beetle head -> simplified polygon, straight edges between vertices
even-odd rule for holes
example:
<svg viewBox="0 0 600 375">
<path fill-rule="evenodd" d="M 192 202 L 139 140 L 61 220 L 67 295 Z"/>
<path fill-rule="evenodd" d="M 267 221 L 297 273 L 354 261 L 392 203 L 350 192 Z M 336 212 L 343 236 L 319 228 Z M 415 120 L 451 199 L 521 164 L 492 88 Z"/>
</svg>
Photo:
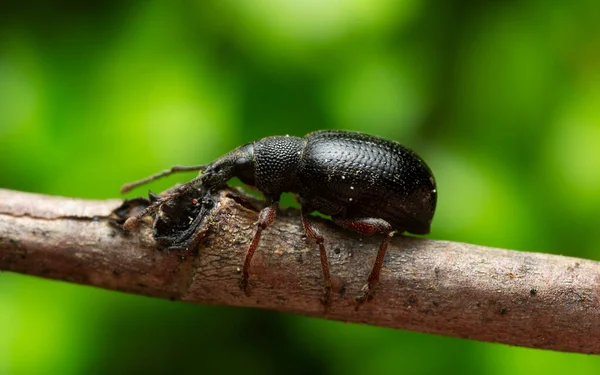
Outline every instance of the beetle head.
<svg viewBox="0 0 600 375">
<path fill-rule="evenodd" d="M 238 148 L 221 157 L 210 164 L 202 174 L 202 184 L 210 189 L 217 189 L 225 186 L 228 181 L 233 177 L 237 177 L 244 183 L 253 187 L 255 180 L 254 174 L 255 168 L 253 143 L 249 143 Z"/>
</svg>

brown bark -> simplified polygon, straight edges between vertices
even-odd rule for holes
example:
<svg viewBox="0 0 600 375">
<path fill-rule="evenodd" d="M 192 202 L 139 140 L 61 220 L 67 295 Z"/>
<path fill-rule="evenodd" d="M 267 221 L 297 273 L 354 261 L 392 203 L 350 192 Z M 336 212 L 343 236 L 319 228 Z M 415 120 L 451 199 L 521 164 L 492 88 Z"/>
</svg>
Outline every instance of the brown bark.
<svg viewBox="0 0 600 375">
<path fill-rule="evenodd" d="M 253 260 L 250 279 L 252 294 L 249 298 L 239 289 L 238 282 L 246 248 L 253 233 L 257 212 L 237 203 L 231 192 L 223 193 L 206 229 L 208 234 L 197 256 L 181 252 L 161 252 L 157 250 L 148 225 L 128 235 L 108 224 L 107 216 L 122 202 L 118 200 L 96 201 L 46 196 L 0 189 L 0 269 L 138 294 L 207 304 L 255 307 L 324 318 L 538 348 L 600 354 L 600 262 L 546 254 L 520 252 L 445 241 L 437 241 L 398 236 L 392 240 L 374 299 L 356 310 L 354 299 L 364 285 L 381 239 L 362 237 L 341 229 L 323 220 L 315 220 L 326 239 L 334 291 L 329 309 L 325 309 L 320 301 L 323 291 L 319 252 L 315 245 L 303 241 L 299 213 L 294 209 L 281 210 L 274 225 L 266 230 Z"/>
</svg>

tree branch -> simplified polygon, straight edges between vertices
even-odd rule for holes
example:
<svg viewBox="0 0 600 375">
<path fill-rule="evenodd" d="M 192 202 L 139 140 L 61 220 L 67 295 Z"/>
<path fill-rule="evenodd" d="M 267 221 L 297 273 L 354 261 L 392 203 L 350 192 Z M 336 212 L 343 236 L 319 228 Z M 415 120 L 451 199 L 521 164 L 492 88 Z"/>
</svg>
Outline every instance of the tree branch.
<svg viewBox="0 0 600 375">
<path fill-rule="evenodd" d="M 355 310 L 354 298 L 365 283 L 376 253 L 380 238 L 362 237 L 340 229 L 326 221 L 314 219 L 326 239 L 334 291 L 329 309 L 325 310 L 320 301 L 324 289 L 316 245 L 303 241 L 298 210 L 280 210 L 275 224 L 266 230 L 253 260 L 250 279 L 253 294 L 247 298 L 239 288 L 240 268 L 254 228 L 257 212 L 240 203 L 232 191 L 221 192 L 217 208 L 212 212 L 205 229 L 207 233 L 197 256 L 187 252 L 162 252 L 157 250 L 148 224 L 128 234 L 109 224 L 109 214 L 123 202 L 119 200 L 96 201 L 47 196 L 0 189 L 0 269 L 138 294 L 206 304 L 255 307 L 324 318 L 538 348 L 600 354 L 600 262 L 545 254 L 519 252 L 445 241 L 436 241 L 398 236 L 392 240 L 374 299 Z"/>
</svg>

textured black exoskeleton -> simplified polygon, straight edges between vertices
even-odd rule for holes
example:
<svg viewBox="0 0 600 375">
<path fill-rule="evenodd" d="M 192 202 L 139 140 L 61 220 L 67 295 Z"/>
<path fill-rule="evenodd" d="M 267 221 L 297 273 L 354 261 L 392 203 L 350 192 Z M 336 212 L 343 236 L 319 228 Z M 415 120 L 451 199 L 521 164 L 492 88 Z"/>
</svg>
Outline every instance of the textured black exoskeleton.
<svg viewBox="0 0 600 375">
<path fill-rule="evenodd" d="M 430 169 L 419 156 L 396 142 L 360 133 L 343 131 L 316 131 L 302 138 L 287 136 L 268 137 L 242 146 L 206 165 L 187 167 L 178 166 L 140 181 L 123 186 L 123 192 L 166 175 L 180 171 L 201 170 L 202 174 L 151 205 L 142 213 L 128 220 L 124 227 L 131 228 L 141 218 L 167 202 L 200 184 L 209 191 L 221 190 L 231 178 L 237 177 L 244 183 L 255 187 L 264 194 L 268 206 L 260 212 L 256 231 L 249 247 L 243 267 L 241 285 L 247 294 L 251 259 L 259 243 L 262 231 L 275 221 L 280 195 L 284 192 L 295 192 L 302 207 L 302 223 L 307 237 L 315 240 L 320 249 L 322 269 L 326 288 L 325 303 L 329 304 L 331 285 L 328 263 L 323 237 L 307 218 L 308 214 L 315 211 L 331 216 L 334 223 L 366 235 L 380 234 L 384 236 L 363 294 L 357 299 L 360 303 L 370 298 L 373 287 L 378 281 L 388 244 L 393 233 L 428 234 L 435 209 L 437 196 L 435 181 Z"/>
</svg>

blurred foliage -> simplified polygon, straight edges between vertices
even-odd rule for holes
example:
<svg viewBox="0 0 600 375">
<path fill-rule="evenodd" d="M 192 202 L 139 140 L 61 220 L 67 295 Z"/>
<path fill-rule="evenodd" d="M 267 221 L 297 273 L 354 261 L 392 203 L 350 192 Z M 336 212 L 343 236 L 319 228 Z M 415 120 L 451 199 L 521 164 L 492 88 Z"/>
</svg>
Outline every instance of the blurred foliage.
<svg viewBox="0 0 600 375">
<path fill-rule="evenodd" d="M 542 251 L 600 260 L 598 218 L 600 203 L 600 2 L 589 0 L 565 2 L 543 1 L 289 0 L 117 1 L 81 2 L 69 0 L 23 2 L 4 0 L 0 6 L 0 187 L 52 194 L 102 199 L 117 196 L 121 184 L 176 164 L 204 163 L 245 142 L 273 134 L 301 135 L 320 128 L 354 129 L 395 139 L 419 152 L 436 173 L 440 201 L 430 237 L 529 251 Z M 4 273 L 0 274 L 0 374 L 211 373 L 424 373 L 598 374 L 600 358 L 511 347 L 250 310 L 187 305 Z M 155 192 L 176 182 L 176 177 L 152 185 Z"/>
</svg>

